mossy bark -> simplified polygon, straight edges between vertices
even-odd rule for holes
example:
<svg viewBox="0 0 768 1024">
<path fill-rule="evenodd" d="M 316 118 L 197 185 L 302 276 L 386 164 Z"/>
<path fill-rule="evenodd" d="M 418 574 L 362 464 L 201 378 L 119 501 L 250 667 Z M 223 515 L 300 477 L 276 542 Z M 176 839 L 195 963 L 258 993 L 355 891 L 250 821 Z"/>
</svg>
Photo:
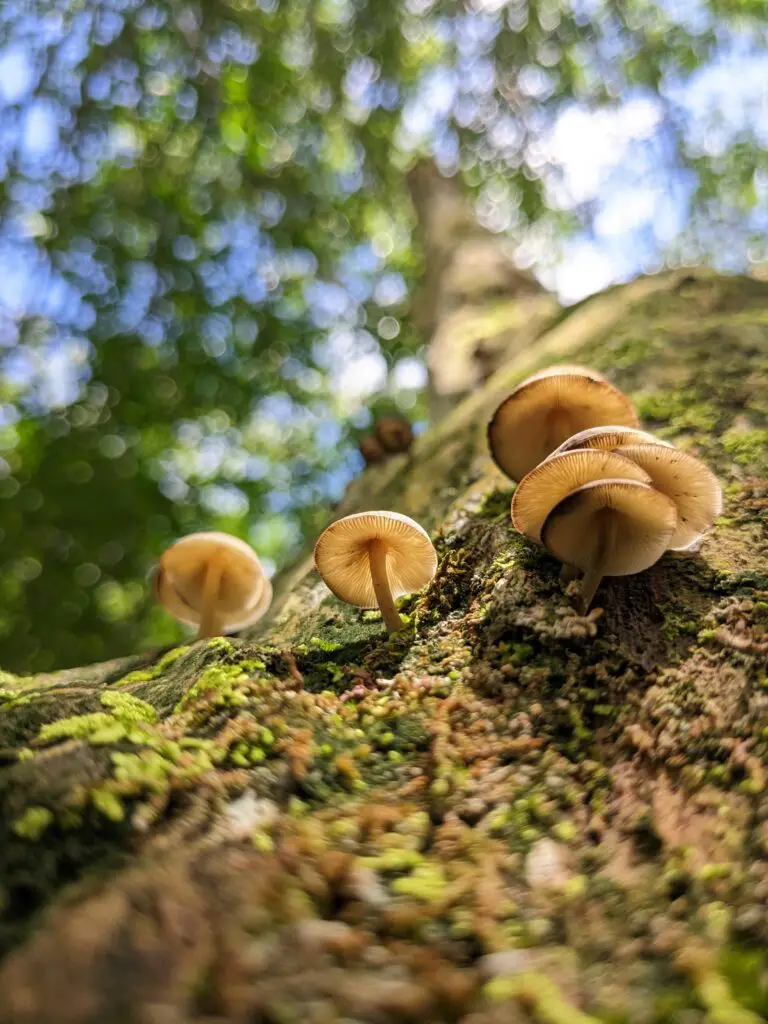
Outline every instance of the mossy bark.
<svg viewBox="0 0 768 1024">
<path fill-rule="evenodd" d="M 388 639 L 378 617 L 342 606 L 326 592 L 307 560 L 283 577 L 272 617 L 261 632 L 245 639 L 203 641 L 165 655 L 41 677 L 0 679 L 2 944 L 8 955 L 0 975 L 0 1019 L 20 1024 L 113 1022 L 457 1022 L 663 1022 L 751 1024 L 768 1016 L 768 792 L 766 786 L 768 683 L 768 544 L 766 540 L 768 404 L 768 284 L 696 272 L 646 278 L 567 311 L 401 457 L 365 474 L 351 487 L 340 512 L 379 507 L 406 512 L 432 531 L 441 561 L 433 585 L 400 604 L 408 626 Z M 510 485 L 494 471 L 485 451 L 484 425 L 497 400 L 527 373 L 560 359 L 595 366 L 633 396 L 646 426 L 702 457 L 721 476 L 726 512 L 696 554 L 669 554 L 647 573 L 605 583 L 589 616 L 577 615 L 553 560 L 514 533 L 509 518 Z"/>
</svg>

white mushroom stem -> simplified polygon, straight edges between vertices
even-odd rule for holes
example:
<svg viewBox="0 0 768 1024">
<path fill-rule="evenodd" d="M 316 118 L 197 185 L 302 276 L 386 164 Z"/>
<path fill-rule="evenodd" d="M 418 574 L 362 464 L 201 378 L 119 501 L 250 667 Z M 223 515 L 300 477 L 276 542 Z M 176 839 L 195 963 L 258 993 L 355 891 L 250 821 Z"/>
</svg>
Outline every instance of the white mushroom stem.
<svg viewBox="0 0 768 1024">
<path fill-rule="evenodd" d="M 391 591 L 386 567 L 387 555 L 387 546 L 383 541 L 374 539 L 369 543 L 369 561 L 373 586 L 378 605 L 389 634 L 399 631 L 404 624 L 396 608 Z"/>
<path fill-rule="evenodd" d="M 584 573 L 581 583 L 580 590 L 583 614 L 588 611 L 604 575 L 605 566 L 614 546 L 617 524 L 616 518 L 612 511 L 604 510 L 598 514 L 600 521 L 597 527 L 598 539 L 593 563 Z"/>
<path fill-rule="evenodd" d="M 217 613 L 221 581 L 224 569 L 224 560 L 220 557 L 213 556 L 210 560 L 206 568 L 203 586 L 201 615 L 197 639 L 219 636 L 221 630 L 220 620 Z"/>
</svg>

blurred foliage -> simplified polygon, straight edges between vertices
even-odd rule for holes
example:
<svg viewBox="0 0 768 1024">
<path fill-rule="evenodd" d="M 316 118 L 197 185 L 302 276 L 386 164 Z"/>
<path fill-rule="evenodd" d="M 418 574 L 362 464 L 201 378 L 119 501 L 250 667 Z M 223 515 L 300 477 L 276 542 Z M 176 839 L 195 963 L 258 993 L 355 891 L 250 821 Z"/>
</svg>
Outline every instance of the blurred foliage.
<svg viewBox="0 0 768 1024">
<path fill-rule="evenodd" d="M 562 168 L 546 141 L 565 110 L 614 110 L 627 101 L 651 103 L 658 119 L 641 159 L 684 187 L 684 224 L 672 240 L 681 258 L 701 258 L 722 250 L 721 226 L 737 233 L 740 262 L 764 226 L 753 218 L 765 193 L 766 157 L 751 121 L 717 126 L 718 113 L 691 110 L 686 86 L 728 53 L 760 54 L 768 20 L 763 0 L 434 0 L 129 0 L 66 2 L 8 0 L 0 14 L 0 165 L 3 212 L 0 246 L 0 658 L 4 668 L 29 671 L 83 663 L 174 640 L 179 629 L 149 604 L 145 575 L 165 545 L 180 534 L 202 528 L 224 529 L 248 538 L 268 561 L 282 565 L 317 528 L 362 463 L 354 443 L 375 416 L 398 410 L 418 422 L 424 419 L 420 340 L 408 323 L 408 301 L 418 277 L 419 257 L 404 172 L 416 154 L 432 154 L 447 174 L 459 169 L 475 194 L 480 222 L 511 237 L 525 262 L 545 265 L 566 230 L 589 232 L 597 207 L 593 196 L 565 195 Z M 649 263 L 670 239 L 659 236 L 650 248 Z"/>
</svg>

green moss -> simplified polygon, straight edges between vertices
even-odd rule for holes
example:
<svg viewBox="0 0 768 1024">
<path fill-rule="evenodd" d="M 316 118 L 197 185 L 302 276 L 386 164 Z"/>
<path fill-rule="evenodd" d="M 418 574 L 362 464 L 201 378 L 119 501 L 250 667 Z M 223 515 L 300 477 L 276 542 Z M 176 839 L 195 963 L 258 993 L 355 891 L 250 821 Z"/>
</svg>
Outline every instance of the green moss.
<svg viewBox="0 0 768 1024">
<path fill-rule="evenodd" d="M 235 648 L 231 641 L 225 637 L 219 636 L 210 639 L 206 645 L 207 649 L 224 653 L 230 653 L 234 652 Z"/>
<path fill-rule="evenodd" d="M 568 1002 L 554 983 L 542 974 L 531 972 L 508 977 L 502 976 L 491 981 L 483 988 L 483 995 L 492 1002 L 497 1002 L 515 999 L 532 1008 L 535 1019 L 545 1024 L 601 1024 L 598 1018 L 585 1014 Z"/>
<path fill-rule="evenodd" d="M 726 863 L 719 864 L 717 863 L 711 863 L 702 866 L 697 872 L 696 876 L 700 881 L 705 882 L 727 878 L 733 873 L 733 865 Z"/>
<path fill-rule="evenodd" d="M 768 463 L 768 429 L 737 430 L 733 429 L 726 432 L 722 437 L 722 443 L 725 450 L 737 464 L 756 473 L 764 471 Z"/>
<path fill-rule="evenodd" d="M 768 966 L 768 957 L 764 949 L 742 948 L 730 946 L 723 951 L 719 960 L 719 968 L 727 981 L 734 998 L 739 1005 L 760 1014 L 764 1017 L 768 1016 L 768 990 L 765 985 L 765 973 Z"/>
<path fill-rule="evenodd" d="M 5 688 L 0 688 L 0 711 L 9 711 L 31 703 L 32 699 L 32 695 Z"/>
<path fill-rule="evenodd" d="M 103 787 L 98 787 L 91 790 L 90 797 L 92 803 L 96 810 L 111 821 L 116 822 L 121 822 L 125 817 L 125 810 L 121 801 L 114 793 Z"/>
<path fill-rule="evenodd" d="M 380 856 L 368 858 L 361 858 L 361 862 L 364 866 L 386 873 L 398 873 L 412 870 L 421 864 L 423 860 L 423 856 L 415 850 L 394 848 L 384 851 Z"/>
<path fill-rule="evenodd" d="M 697 994 L 702 1003 L 708 1011 L 708 1021 L 712 1024 L 762 1024 L 764 1018 L 739 1004 L 735 999 L 726 979 L 716 971 L 708 971 L 701 974 L 696 981 L 695 988 Z"/>
<path fill-rule="evenodd" d="M 101 704 L 111 710 L 107 712 L 96 712 L 75 716 L 44 725 L 40 728 L 37 739 L 39 743 L 49 743 L 69 739 L 75 739 L 99 745 L 114 743 L 124 739 L 140 743 L 149 742 L 149 734 L 140 727 L 157 723 L 157 713 L 149 704 L 129 694 L 106 691 L 100 695 Z"/>
<path fill-rule="evenodd" d="M 690 391 L 657 390 L 653 392 L 636 396 L 636 406 L 640 417 L 653 423 L 662 423 L 667 425 L 667 430 L 671 433 L 693 430 L 709 434 L 715 430 L 718 422 L 719 414 L 716 405 L 693 401 Z"/>
<path fill-rule="evenodd" d="M 341 649 L 342 649 L 342 645 L 336 642 L 327 640 L 317 636 L 312 636 L 309 642 L 310 646 L 326 653 L 332 653 Z"/>
<path fill-rule="evenodd" d="M 251 841 L 255 849 L 260 852 L 265 854 L 273 852 L 274 848 L 274 841 L 267 833 L 262 830 L 256 830 L 251 837 Z"/>
<path fill-rule="evenodd" d="M 514 488 L 507 490 L 501 490 L 495 489 L 486 494 L 477 512 L 477 516 L 484 519 L 509 519 L 510 515 L 511 502 Z"/>
<path fill-rule="evenodd" d="M 38 806 L 31 806 L 26 809 L 24 813 L 13 822 L 12 830 L 20 838 L 32 841 L 38 840 L 52 823 L 54 819 L 54 815 L 49 809 Z"/>
<path fill-rule="evenodd" d="M 653 342 L 646 336 L 632 335 L 615 344 L 610 347 L 610 360 L 611 368 L 630 368 L 640 365 L 653 355 L 655 348 Z"/>
<path fill-rule="evenodd" d="M 248 700 L 247 696 L 243 693 L 241 683 L 249 681 L 249 676 L 240 664 L 231 665 L 217 664 L 206 669 L 178 703 L 175 709 L 175 713 L 181 712 L 205 695 L 209 697 L 211 705 L 219 707 L 225 706 L 236 707 L 246 704 Z"/>
<path fill-rule="evenodd" d="M 107 691 L 101 694 L 100 699 L 102 705 L 110 709 L 117 720 L 126 724 L 137 722 L 157 723 L 158 719 L 157 711 L 148 703 L 130 694 Z"/>
<path fill-rule="evenodd" d="M 46 724 L 41 727 L 37 738 L 39 743 L 49 743 L 68 739 L 89 740 L 96 742 L 113 742 L 124 737 L 126 733 L 125 727 L 110 714 L 106 712 L 95 712 L 89 714 L 74 716 L 51 723 Z"/>
<path fill-rule="evenodd" d="M 431 903 L 438 901 L 444 894 L 447 883 L 443 872 L 439 865 L 428 863 L 418 864 L 412 873 L 396 879 L 392 884 L 392 890 L 398 895 L 410 897 L 420 902 Z"/>
<path fill-rule="evenodd" d="M 255 658 L 251 658 L 240 661 L 239 664 L 243 672 L 249 673 L 253 674 L 266 668 L 265 662 Z"/>
<path fill-rule="evenodd" d="M 197 781 L 214 768 L 211 756 L 213 744 L 207 749 L 183 750 L 178 744 L 168 741 L 162 750 L 145 750 L 138 753 L 115 752 L 110 756 L 114 766 L 114 779 L 121 784 L 121 791 L 126 795 L 140 796 L 143 792 L 165 793 L 172 784 L 184 786 Z"/>
<path fill-rule="evenodd" d="M 564 820 L 554 824 L 551 830 L 552 834 L 559 840 L 565 842 L 571 842 L 576 838 L 578 833 L 576 827 L 571 821 Z"/>
<path fill-rule="evenodd" d="M 513 665 L 520 666 L 529 662 L 533 659 L 535 652 L 531 644 L 523 643 L 515 643 L 510 646 L 503 659 L 503 661 L 507 662 Z"/>
<path fill-rule="evenodd" d="M 659 605 L 659 610 L 664 614 L 664 620 L 661 629 L 664 639 L 673 647 L 684 637 L 695 637 L 699 631 L 699 622 L 690 616 L 690 607 L 685 612 L 681 612 L 679 608 L 670 604 Z"/>
<path fill-rule="evenodd" d="M 150 681 L 159 677 L 172 665 L 189 650 L 189 645 L 183 645 L 169 651 L 148 669 L 135 671 L 130 673 L 118 680 L 112 685 L 123 686 L 143 682 Z"/>
</svg>

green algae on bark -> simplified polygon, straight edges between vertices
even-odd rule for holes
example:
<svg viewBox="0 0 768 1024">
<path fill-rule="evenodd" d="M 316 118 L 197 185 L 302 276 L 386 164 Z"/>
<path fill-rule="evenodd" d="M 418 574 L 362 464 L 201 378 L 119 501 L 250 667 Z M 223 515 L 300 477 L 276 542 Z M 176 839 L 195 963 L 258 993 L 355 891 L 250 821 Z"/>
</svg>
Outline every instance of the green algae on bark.
<svg viewBox="0 0 768 1024">
<path fill-rule="evenodd" d="M 161 660 L 3 683 L 0 866 L 3 944 L 10 952 L 0 980 L 14 1022 L 105 1020 L 163 1005 L 176 1020 L 291 1021 L 584 1022 L 752 1021 L 768 1015 L 768 794 L 766 790 L 768 607 L 765 452 L 757 441 L 768 417 L 768 286 L 746 279 L 677 273 L 641 281 L 568 310 L 532 349 L 520 354 L 403 456 L 357 480 L 339 512 L 388 506 L 429 524 L 441 560 L 434 582 L 399 605 L 408 627 L 388 640 L 381 621 L 335 602 L 306 562 L 287 575 L 274 615 L 248 639 L 196 644 Z M 512 531 L 509 490 L 483 451 L 484 418 L 505 391 L 533 370 L 559 359 L 594 365 L 638 400 L 649 427 L 702 456 L 720 475 L 728 496 L 723 518 L 696 554 L 670 554 L 640 576 L 607 582 L 589 616 L 576 615 L 553 560 Z"/>
</svg>

